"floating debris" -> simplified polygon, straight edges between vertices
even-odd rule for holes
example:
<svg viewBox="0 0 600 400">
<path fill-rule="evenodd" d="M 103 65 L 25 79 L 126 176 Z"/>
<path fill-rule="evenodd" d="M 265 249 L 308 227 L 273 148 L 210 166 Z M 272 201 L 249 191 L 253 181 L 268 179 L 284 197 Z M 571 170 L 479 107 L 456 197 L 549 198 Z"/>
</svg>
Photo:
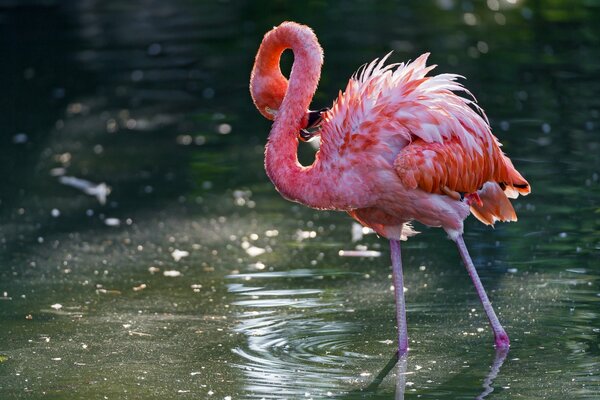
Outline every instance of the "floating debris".
<svg viewBox="0 0 600 400">
<path fill-rule="evenodd" d="M 163 275 L 166 277 L 178 277 L 182 275 L 180 271 L 174 270 L 167 270 L 163 272 Z"/>
<path fill-rule="evenodd" d="M 266 267 L 267 266 L 263 263 L 259 261 L 259 262 L 251 264 L 249 264 L 249 266 L 251 269 L 258 270 L 264 270 Z"/>
<path fill-rule="evenodd" d="M 279 231 L 274 229 L 273 230 L 269 230 L 265 231 L 265 236 L 269 237 L 275 237 L 279 235 Z"/>
<path fill-rule="evenodd" d="M 156 274 L 154 273 L 160 272 L 160 268 L 153 266 L 152 266 L 148 268 L 148 271 L 152 274 Z"/>
<path fill-rule="evenodd" d="M 245 249 L 245 250 L 248 255 L 252 257 L 255 257 L 264 254 L 266 251 L 266 249 L 254 246 L 251 246 Z"/>
<path fill-rule="evenodd" d="M 59 181 L 60 183 L 80 190 L 89 195 L 96 197 L 100 204 L 102 205 L 106 204 L 106 200 L 108 196 L 111 192 L 111 188 L 107 184 L 103 182 L 98 184 L 82 179 L 70 176 L 60 176 Z"/>
<path fill-rule="evenodd" d="M 128 334 L 131 336 L 152 336 L 152 335 L 147 333 L 134 331 L 128 331 Z"/>
<path fill-rule="evenodd" d="M 340 250 L 338 253 L 339 256 L 346 257 L 380 257 L 382 253 L 380 251 L 368 250 Z"/>
<path fill-rule="evenodd" d="M 192 290 L 196 293 L 200 292 L 200 291 L 202 287 L 202 285 L 200 284 L 192 284 L 191 286 Z"/>
<path fill-rule="evenodd" d="M 171 253 L 171 255 L 176 262 L 178 262 L 183 258 L 189 256 L 190 253 L 188 251 L 176 249 Z"/>
<path fill-rule="evenodd" d="M 143 283 L 137 286 L 133 287 L 133 291 L 139 291 L 143 290 L 147 288 L 147 285 Z"/>
<path fill-rule="evenodd" d="M 120 295 L 121 293 L 121 291 L 113 289 L 109 289 L 99 288 L 95 291 L 99 294 L 105 294 Z"/>
<path fill-rule="evenodd" d="M 116 227 L 120 226 L 121 222 L 120 219 L 112 217 L 108 218 L 107 217 L 104 221 L 105 225 L 109 226 Z"/>
</svg>

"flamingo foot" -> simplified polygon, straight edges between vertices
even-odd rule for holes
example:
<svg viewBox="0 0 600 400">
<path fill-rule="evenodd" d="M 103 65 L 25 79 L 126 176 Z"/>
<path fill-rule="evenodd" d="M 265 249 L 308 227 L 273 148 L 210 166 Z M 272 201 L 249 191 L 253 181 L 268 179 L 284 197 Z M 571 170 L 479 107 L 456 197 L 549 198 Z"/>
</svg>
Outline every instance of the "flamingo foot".
<svg viewBox="0 0 600 400">
<path fill-rule="evenodd" d="M 495 332 L 495 347 L 500 350 L 507 350 L 510 346 L 510 340 L 508 335 L 503 329 L 499 332 Z"/>
</svg>

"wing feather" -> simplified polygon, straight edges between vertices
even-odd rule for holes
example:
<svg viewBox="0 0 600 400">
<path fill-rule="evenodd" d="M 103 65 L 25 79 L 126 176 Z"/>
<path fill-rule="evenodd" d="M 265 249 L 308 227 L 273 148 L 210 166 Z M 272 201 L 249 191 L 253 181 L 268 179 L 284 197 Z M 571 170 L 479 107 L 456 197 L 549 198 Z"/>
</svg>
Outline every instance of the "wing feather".
<svg viewBox="0 0 600 400">
<path fill-rule="evenodd" d="M 447 189 L 455 192 L 474 193 L 487 182 L 499 182 L 506 195 L 526 194 L 530 191 L 527 181 L 520 175 L 501 151 L 497 139 L 492 135 L 486 115 L 478 105 L 473 94 L 456 80 L 464 78 L 459 75 L 446 73 L 432 76 L 426 76 L 436 65 L 426 66 L 428 54 L 423 54 L 412 62 L 384 65 L 392 53 L 364 65 L 353 75 L 344 92 L 340 93 L 331 110 L 324 115 L 321 130 L 321 148 L 327 148 L 326 154 L 337 154 L 348 160 L 380 143 L 391 157 L 396 173 L 408 188 L 420 188 L 429 192 L 442 194 Z"/>
</svg>

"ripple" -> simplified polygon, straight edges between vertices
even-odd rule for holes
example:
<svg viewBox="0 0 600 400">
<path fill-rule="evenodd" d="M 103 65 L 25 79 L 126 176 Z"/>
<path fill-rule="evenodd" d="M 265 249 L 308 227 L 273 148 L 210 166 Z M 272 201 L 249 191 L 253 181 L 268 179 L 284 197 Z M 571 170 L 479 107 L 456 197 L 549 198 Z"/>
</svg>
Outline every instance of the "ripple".
<svg viewBox="0 0 600 400">
<path fill-rule="evenodd" d="M 348 275 L 359 275 L 359 274 L 350 272 L 330 269 L 330 270 L 322 269 L 324 270 L 306 269 L 293 269 L 295 270 L 279 271 L 258 272 L 252 273 L 242 273 L 233 275 L 229 275 L 225 278 L 234 279 L 253 279 L 276 278 L 310 278 L 319 279 L 327 276 Z"/>
<path fill-rule="evenodd" d="M 263 296 L 289 296 L 298 295 L 317 294 L 321 294 L 323 291 L 319 289 L 294 289 L 292 290 L 262 290 L 254 291 L 251 293 L 247 293 L 245 292 L 240 294 L 250 295 Z"/>
<path fill-rule="evenodd" d="M 251 307 L 280 307 L 285 306 L 299 308 L 306 308 L 319 307 L 324 306 L 318 300 L 314 299 L 296 299 L 292 298 L 276 299 L 269 298 L 269 299 L 250 300 L 246 300 L 236 301 L 232 303 L 235 305 Z"/>
<path fill-rule="evenodd" d="M 353 379 L 357 367 L 369 356 L 352 351 L 360 328 L 356 323 L 337 320 L 341 305 L 333 308 L 336 292 L 317 288 L 281 289 L 274 287 L 248 287 L 238 283 L 228 285 L 230 291 L 238 298 L 232 303 L 240 309 L 237 314 L 238 322 L 235 331 L 244 335 L 247 341 L 232 351 L 240 357 L 239 368 L 243 371 L 247 398 L 279 399 L 283 397 L 302 398 L 310 391 L 310 396 L 326 398 L 326 392 L 343 392 L 347 382 Z M 315 276 L 315 271 L 305 270 L 232 275 L 230 279 L 244 279 L 244 275 L 263 278 L 284 277 L 304 277 L 310 283 Z M 324 271 L 319 271 L 317 275 L 322 276 Z M 269 286 L 278 284 L 273 280 Z"/>
</svg>

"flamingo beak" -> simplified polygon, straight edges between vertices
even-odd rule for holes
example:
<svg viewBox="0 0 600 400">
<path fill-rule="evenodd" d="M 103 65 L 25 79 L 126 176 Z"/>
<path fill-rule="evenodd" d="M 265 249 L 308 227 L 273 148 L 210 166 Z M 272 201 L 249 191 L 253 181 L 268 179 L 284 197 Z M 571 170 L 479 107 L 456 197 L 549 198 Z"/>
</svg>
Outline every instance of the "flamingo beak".
<svg viewBox="0 0 600 400">
<path fill-rule="evenodd" d="M 301 129 L 298 135 L 299 140 L 306 142 L 314 137 L 319 134 L 319 128 L 322 121 L 322 113 L 329 111 L 329 108 L 323 108 L 317 111 L 313 111 L 309 110 L 306 116 L 306 127 L 303 129 Z"/>
<path fill-rule="evenodd" d="M 305 129 L 301 129 L 298 134 L 298 138 L 300 141 L 307 142 L 311 140 L 315 135 L 307 130 Z"/>
<path fill-rule="evenodd" d="M 322 121 L 322 115 L 325 111 L 326 112 L 330 110 L 327 108 L 323 108 L 317 111 L 311 111 L 309 110 L 308 114 L 308 118 L 307 129 L 314 128 L 318 126 Z"/>
</svg>

